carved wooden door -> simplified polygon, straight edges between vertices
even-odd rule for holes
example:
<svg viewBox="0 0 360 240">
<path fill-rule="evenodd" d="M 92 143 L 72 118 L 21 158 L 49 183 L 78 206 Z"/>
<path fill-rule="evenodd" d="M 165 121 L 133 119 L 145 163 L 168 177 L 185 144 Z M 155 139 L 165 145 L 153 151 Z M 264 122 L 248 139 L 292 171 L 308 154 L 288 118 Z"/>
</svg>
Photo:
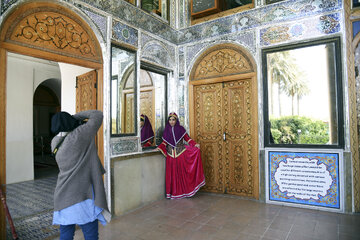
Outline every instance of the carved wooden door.
<svg viewBox="0 0 360 240">
<path fill-rule="evenodd" d="M 225 175 L 225 184 L 227 193 L 257 198 L 258 192 L 258 176 L 257 137 L 255 133 L 257 128 L 256 107 L 252 106 L 257 95 L 257 92 L 253 92 L 252 78 L 233 82 L 227 82 L 223 84 L 223 110 L 224 152 L 225 166 L 226 164 Z"/>
<path fill-rule="evenodd" d="M 224 159 L 223 157 L 224 153 L 222 135 L 223 131 L 222 108 L 223 103 L 222 94 L 222 83 L 218 83 L 216 84 L 212 84 L 196 86 L 194 87 L 195 115 L 194 113 L 195 121 L 195 140 L 200 144 L 206 183 L 202 190 L 212 192 L 217 192 L 224 193 Z"/>
<path fill-rule="evenodd" d="M 97 75 L 96 70 L 94 70 L 76 77 L 76 112 L 79 112 L 87 110 L 92 110 L 97 108 L 97 90 L 96 92 L 97 84 Z"/>
<path fill-rule="evenodd" d="M 195 126 L 195 140 L 200 143 L 204 168 L 206 183 L 202 190 L 212 192 L 225 193 L 258 198 L 257 163 L 257 138 L 256 134 L 257 122 L 257 113 L 252 110 L 252 104 L 257 96 L 250 79 L 236 81 L 194 86 Z"/>
</svg>

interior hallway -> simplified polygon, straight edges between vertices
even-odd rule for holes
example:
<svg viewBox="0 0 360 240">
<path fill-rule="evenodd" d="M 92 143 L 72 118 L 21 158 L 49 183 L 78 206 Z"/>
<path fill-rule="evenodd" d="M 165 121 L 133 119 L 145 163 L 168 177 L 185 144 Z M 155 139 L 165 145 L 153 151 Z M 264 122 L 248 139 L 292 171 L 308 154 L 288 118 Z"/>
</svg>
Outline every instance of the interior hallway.
<svg viewBox="0 0 360 240">
<path fill-rule="evenodd" d="M 256 240 L 260 239 L 265 240 L 330 240 L 335 239 L 344 240 L 349 239 L 353 240 L 360 239 L 360 215 L 352 215 L 326 212 L 317 210 L 312 210 L 260 203 L 255 201 L 246 200 L 231 196 L 200 193 L 193 198 L 177 200 L 161 200 L 120 217 L 114 218 L 107 226 L 99 228 L 99 239 L 104 240 L 156 240 L 167 239 L 176 240 L 181 239 L 192 240 L 233 240 L 237 239 Z M 83 239 L 81 230 L 77 230 L 75 239 Z"/>
</svg>

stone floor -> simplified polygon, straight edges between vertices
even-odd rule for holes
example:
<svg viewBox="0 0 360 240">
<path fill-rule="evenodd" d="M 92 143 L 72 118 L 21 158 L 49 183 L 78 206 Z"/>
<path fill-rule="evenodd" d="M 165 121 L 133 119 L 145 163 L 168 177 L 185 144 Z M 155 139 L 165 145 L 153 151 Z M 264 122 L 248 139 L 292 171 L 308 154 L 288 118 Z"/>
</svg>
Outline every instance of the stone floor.
<svg viewBox="0 0 360 240">
<path fill-rule="evenodd" d="M 180 239 L 193 240 L 236 240 L 240 239 L 253 240 L 257 239 L 268 240 L 330 240 L 335 239 L 344 240 L 349 239 L 353 240 L 360 239 L 360 215 L 341 214 L 328 212 L 260 203 L 255 201 L 241 199 L 224 195 L 198 193 L 194 198 L 175 200 L 161 200 L 122 216 L 113 218 L 110 224 L 99 227 L 99 240 L 154 240 L 169 239 L 176 240 Z M 83 239 L 81 230 L 76 230 L 75 239 Z"/>
<path fill-rule="evenodd" d="M 197 239 L 215 240 L 219 239 L 223 240 L 242 239 L 251 240 L 255 239 L 302 240 L 330 240 L 334 239 L 343 240 L 349 239 L 353 240 L 360 239 L 360 214 L 344 214 L 261 203 L 257 201 L 247 200 L 229 195 L 221 195 L 200 193 L 191 198 L 176 200 L 160 200 L 119 217 L 114 217 L 106 227 L 100 225 L 99 232 L 99 240 L 156 240 L 167 239 L 176 240 L 181 239 L 188 240 Z M 7 185 L 7 202 L 15 224 L 16 230 L 21 240 L 46 239 L 59 239 L 59 227 L 52 225 L 53 192 L 56 184 L 56 175 L 26 182 Z M 76 230 L 75 239 L 83 239 L 81 230 Z M 6 239 L 11 239 L 10 228 Z"/>
<path fill-rule="evenodd" d="M 52 176 L 29 181 L 19 183 L 9 184 L 6 187 L 6 200 L 17 234 L 21 240 L 30 239 L 47 239 L 59 235 L 59 231 L 58 226 L 51 225 L 52 221 L 53 203 L 53 196 L 57 178 L 56 176 Z M 9 225 L 7 225 L 7 239 L 12 239 Z"/>
</svg>

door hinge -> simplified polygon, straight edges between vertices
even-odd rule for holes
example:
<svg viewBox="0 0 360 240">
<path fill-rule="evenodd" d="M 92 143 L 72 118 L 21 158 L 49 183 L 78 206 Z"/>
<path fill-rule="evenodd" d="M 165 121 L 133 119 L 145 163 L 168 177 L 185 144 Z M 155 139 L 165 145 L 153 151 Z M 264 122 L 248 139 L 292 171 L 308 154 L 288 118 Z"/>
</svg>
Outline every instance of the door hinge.
<svg viewBox="0 0 360 240">
<path fill-rule="evenodd" d="M 94 83 L 94 88 L 97 88 L 97 83 Z"/>
</svg>

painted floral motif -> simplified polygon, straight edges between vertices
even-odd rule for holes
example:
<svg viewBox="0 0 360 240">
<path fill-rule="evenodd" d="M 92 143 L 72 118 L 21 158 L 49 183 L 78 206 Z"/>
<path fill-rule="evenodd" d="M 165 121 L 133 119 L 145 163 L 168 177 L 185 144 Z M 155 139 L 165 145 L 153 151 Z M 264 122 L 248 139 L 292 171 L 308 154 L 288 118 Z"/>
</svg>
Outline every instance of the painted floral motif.
<svg viewBox="0 0 360 240">
<path fill-rule="evenodd" d="M 291 35 L 295 37 L 299 37 L 299 36 L 303 35 L 303 34 L 305 30 L 304 31 L 304 26 L 301 24 L 297 24 L 293 26 L 291 26 L 290 31 Z"/>
<path fill-rule="evenodd" d="M 263 19 L 263 21 L 270 21 L 282 19 L 286 17 L 291 16 L 296 14 L 296 11 L 293 10 L 285 7 L 284 6 L 280 6 L 273 9 L 267 13 Z"/>
<path fill-rule="evenodd" d="M 300 23 L 295 22 L 284 25 L 278 26 L 274 26 L 260 30 L 260 38 L 261 45 L 269 45 L 291 40 L 300 39 L 306 37 L 310 37 L 321 36 L 325 34 L 332 34 L 340 31 L 340 13 L 333 13 L 335 14 L 326 15 L 319 17 L 309 18 L 305 20 Z"/>
<path fill-rule="evenodd" d="M 327 34 L 338 32 L 340 29 L 340 23 L 337 15 L 333 14 L 331 15 L 321 16 L 320 19 L 319 27 L 320 31 L 321 31 Z"/>
<path fill-rule="evenodd" d="M 286 41 L 290 39 L 290 34 L 288 33 L 289 27 L 285 26 L 273 26 L 275 27 L 271 27 L 265 30 L 265 32 L 261 33 L 261 39 L 264 41 L 265 45 L 273 44 L 275 43 L 282 42 Z"/>
<path fill-rule="evenodd" d="M 321 4 L 319 4 L 319 7 L 322 8 L 331 8 L 335 7 L 336 3 L 336 1 L 322 0 L 321 0 Z"/>
</svg>

